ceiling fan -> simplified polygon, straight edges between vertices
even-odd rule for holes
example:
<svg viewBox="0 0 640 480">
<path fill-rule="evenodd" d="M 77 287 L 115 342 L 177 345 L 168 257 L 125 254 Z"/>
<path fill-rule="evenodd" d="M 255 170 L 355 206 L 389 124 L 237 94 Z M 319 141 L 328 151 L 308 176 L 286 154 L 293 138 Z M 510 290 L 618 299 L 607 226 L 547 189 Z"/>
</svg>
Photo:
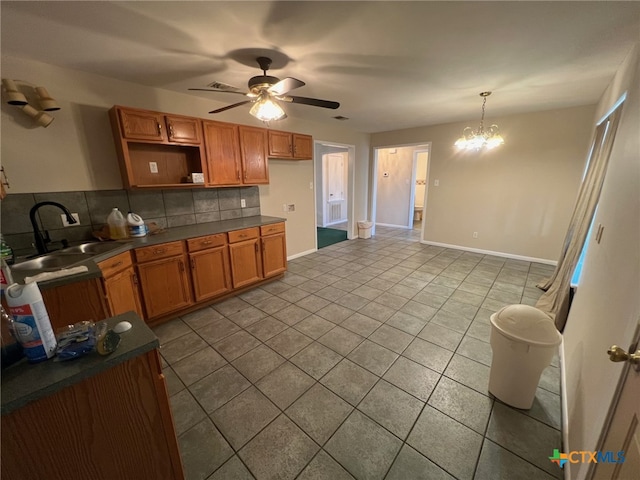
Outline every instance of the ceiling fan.
<svg viewBox="0 0 640 480">
<path fill-rule="evenodd" d="M 284 119 L 286 114 L 278 102 L 296 103 L 331 109 L 336 109 L 340 106 L 338 102 L 305 97 L 287 95 L 289 92 L 305 85 L 303 81 L 290 77 L 280 79 L 266 74 L 273 61 L 267 57 L 257 57 L 257 62 L 264 75 L 251 77 L 248 83 L 249 92 L 244 93 L 237 87 L 219 82 L 214 82 L 208 85 L 211 88 L 189 88 L 189 90 L 238 94 L 246 96 L 247 100 L 230 105 L 208 112 L 212 114 L 219 113 L 243 105 L 250 103 L 254 104 L 249 113 L 264 122 Z"/>
</svg>

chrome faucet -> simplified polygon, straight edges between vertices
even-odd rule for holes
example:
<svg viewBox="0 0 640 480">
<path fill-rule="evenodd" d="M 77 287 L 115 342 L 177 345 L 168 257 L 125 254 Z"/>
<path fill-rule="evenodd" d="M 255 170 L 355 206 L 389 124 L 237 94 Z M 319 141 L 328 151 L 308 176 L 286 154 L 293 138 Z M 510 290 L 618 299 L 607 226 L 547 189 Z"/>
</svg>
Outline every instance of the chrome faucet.
<svg viewBox="0 0 640 480">
<path fill-rule="evenodd" d="M 48 205 L 58 207 L 65 214 L 69 224 L 73 224 L 78 223 L 67 208 L 61 204 L 53 201 L 44 201 L 36 204 L 31 208 L 29 215 L 34 232 L 35 244 L 38 254 L 43 254 L 48 252 L 46 244 L 51 241 L 47 230 L 43 229 L 44 237 L 41 233 L 37 224 L 36 215 L 38 209 L 43 206 Z"/>
</svg>

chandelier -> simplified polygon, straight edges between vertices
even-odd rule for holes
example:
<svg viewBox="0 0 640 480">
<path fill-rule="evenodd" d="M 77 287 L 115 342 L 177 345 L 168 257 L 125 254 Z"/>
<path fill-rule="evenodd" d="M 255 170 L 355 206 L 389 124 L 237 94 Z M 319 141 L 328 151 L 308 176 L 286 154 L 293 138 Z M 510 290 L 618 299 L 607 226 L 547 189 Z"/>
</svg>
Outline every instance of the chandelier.
<svg viewBox="0 0 640 480">
<path fill-rule="evenodd" d="M 286 114 L 277 102 L 273 100 L 267 92 L 263 91 L 255 102 L 249 113 L 255 117 L 264 122 L 274 121 L 286 118 Z"/>
<path fill-rule="evenodd" d="M 480 124 L 477 130 L 467 127 L 463 130 L 463 135 L 455 142 L 455 146 L 462 150 L 474 150 L 478 151 L 484 148 L 491 149 L 503 144 L 504 140 L 499 133 L 498 126 L 494 124 L 485 130 L 484 125 L 484 121 L 485 109 L 487 98 L 492 92 L 488 91 L 478 94 L 483 97 L 482 110 L 482 114 Z"/>
</svg>

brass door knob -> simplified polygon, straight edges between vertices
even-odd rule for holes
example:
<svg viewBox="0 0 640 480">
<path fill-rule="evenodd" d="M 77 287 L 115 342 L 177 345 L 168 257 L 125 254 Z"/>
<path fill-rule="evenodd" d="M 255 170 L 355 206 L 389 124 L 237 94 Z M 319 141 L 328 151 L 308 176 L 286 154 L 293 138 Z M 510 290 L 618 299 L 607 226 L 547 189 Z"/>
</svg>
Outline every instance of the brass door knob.
<svg viewBox="0 0 640 480">
<path fill-rule="evenodd" d="M 613 345 L 607 352 L 611 361 L 616 362 L 620 362 L 629 361 L 633 365 L 640 366 L 640 349 L 634 353 L 630 354 L 620 347 Z"/>
</svg>

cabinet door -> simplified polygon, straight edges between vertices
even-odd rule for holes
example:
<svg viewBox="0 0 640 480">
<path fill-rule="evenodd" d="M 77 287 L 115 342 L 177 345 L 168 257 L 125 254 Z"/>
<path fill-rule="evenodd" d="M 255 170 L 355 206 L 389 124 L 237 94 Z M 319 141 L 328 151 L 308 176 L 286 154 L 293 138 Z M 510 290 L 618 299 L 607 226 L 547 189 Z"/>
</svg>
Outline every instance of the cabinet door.
<svg viewBox="0 0 640 480">
<path fill-rule="evenodd" d="M 285 233 L 266 236 L 261 238 L 262 246 L 262 254 L 263 276 L 266 278 L 286 271 L 287 265 Z"/>
<path fill-rule="evenodd" d="M 194 144 L 201 144 L 201 127 L 199 119 L 195 118 L 179 116 L 174 116 L 166 115 L 166 122 L 168 134 L 168 138 L 170 142 Z"/>
<path fill-rule="evenodd" d="M 233 287 L 238 288 L 251 284 L 258 281 L 262 278 L 260 252 L 258 244 L 259 240 L 258 238 L 231 244 L 229 245 L 229 249 Z"/>
<path fill-rule="evenodd" d="M 308 135 L 293 134 L 293 157 L 297 159 L 312 159 L 313 151 L 313 146 L 312 137 Z"/>
<path fill-rule="evenodd" d="M 238 129 L 238 126 L 233 124 L 209 121 L 203 122 L 206 151 L 207 163 L 209 175 L 209 184 L 214 185 L 237 185 L 241 183 L 241 158 Z"/>
<path fill-rule="evenodd" d="M 173 311 L 178 310 L 191 304 L 191 297 L 189 289 L 189 282 L 185 266 L 185 256 L 177 256 L 139 264 L 138 268 L 139 277 L 148 320 Z"/>
<path fill-rule="evenodd" d="M 122 136 L 128 139 L 163 142 L 167 139 L 163 126 L 164 122 L 163 114 L 144 110 L 126 109 L 119 109 L 122 128 Z"/>
<path fill-rule="evenodd" d="M 113 316 L 130 311 L 134 311 L 142 318 L 144 318 L 138 291 L 138 280 L 133 267 L 129 267 L 124 270 L 107 278 L 104 279 L 104 286 L 111 314 Z"/>
<path fill-rule="evenodd" d="M 239 131 L 243 172 L 243 183 L 248 184 L 265 184 L 269 183 L 268 172 L 267 147 L 267 132 L 265 129 L 245 126 L 239 126 Z"/>
<path fill-rule="evenodd" d="M 269 156 L 277 158 L 291 158 L 293 154 L 292 147 L 292 137 L 291 133 L 278 131 L 269 131 L 268 134 Z"/>
<path fill-rule="evenodd" d="M 231 281 L 229 269 L 228 249 L 226 245 L 220 247 L 212 248 L 190 254 L 191 273 L 196 301 L 204 300 L 218 296 L 231 291 Z"/>
</svg>

